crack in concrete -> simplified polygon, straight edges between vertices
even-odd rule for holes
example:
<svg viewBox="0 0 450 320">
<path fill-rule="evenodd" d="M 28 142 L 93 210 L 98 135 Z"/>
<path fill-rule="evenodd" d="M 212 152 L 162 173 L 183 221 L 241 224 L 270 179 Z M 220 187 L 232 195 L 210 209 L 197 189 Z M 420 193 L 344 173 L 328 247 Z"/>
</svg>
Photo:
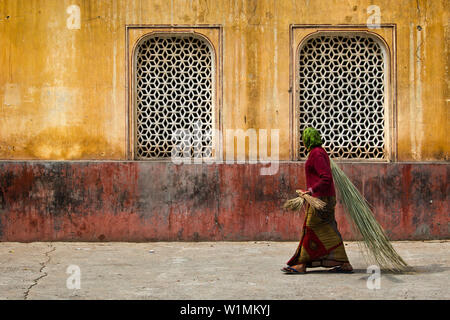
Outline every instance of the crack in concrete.
<svg viewBox="0 0 450 320">
<path fill-rule="evenodd" d="M 43 272 L 44 269 L 50 261 L 51 260 L 50 253 L 56 250 L 56 248 L 51 244 L 49 244 L 48 247 L 53 248 L 43 254 L 47 257 L 47 260 L 43 262 L 40 263 L 41 267 L 39 271 L 39 273 L 44 273 L 38 277 L 39 278 L 34 279 L 32 284 L 28 287 L 24 295 L 24 300 L 27 300 L 31 289 L 39 283 L 37 282 L 48 275 L 48 273 L 47 272 Z"/>
</svg>

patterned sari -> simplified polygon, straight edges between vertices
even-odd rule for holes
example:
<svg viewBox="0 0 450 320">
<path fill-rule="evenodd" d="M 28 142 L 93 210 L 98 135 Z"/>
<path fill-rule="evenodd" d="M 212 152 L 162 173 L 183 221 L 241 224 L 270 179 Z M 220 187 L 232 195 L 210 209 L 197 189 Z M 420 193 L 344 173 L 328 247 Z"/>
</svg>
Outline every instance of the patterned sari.
<svg viewBox="0 0 450 320">
<path fill-rule="evenodd" d="M 336 198 L 334 197 L 321 197 L 319 198 L 327 203 L 326 207 L 322 210 L 317 210 L 308 205 L 306 212 L 307 212 L 303 228 L 303 233 L 298 247 L 295 253 L 287 263 L 287 265 L 291 266 L 299 264 L 304 264 L 308 267 L 318 267 L 323 266 L 323 260 L 330 260 L 340 262 L 349 262 L 342 239 L 341 235 L 337 228 L 337 224 L 335 218 L 335 212 Z"/>
</svg>

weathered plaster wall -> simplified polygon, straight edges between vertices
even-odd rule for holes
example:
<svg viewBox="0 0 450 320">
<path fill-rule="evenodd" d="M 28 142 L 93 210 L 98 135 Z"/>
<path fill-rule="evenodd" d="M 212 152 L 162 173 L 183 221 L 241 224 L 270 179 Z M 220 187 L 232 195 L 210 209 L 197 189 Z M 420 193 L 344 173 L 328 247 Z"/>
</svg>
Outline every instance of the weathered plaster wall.
<svg viewBox="0 0 450 320">
<path fill-rule="evenodd" d="M 270 176 L 259 175 L 262 164 L 244 164 L 176 165 L 165 162 L 0 162 L 0 241 L 86 241 L 243 240 L 299 240 L 305 214 L 281 209 L 285 200 L 295 196 L 295 189 L 304 185 L 304 164 L 296 162 L 281 163 L 277 174 Z M 449 166 L 444 164 L 348 164 L 339 164 L 372 205 L 374 214 L 392 240 L 409 240 L 450 238 Z M 336 209 L 337 222 L 344 238 L 348 240 L 355 239 L 339 203 Z"/>
<path fill-rule="evenodd" d="M 305 183 L 303 162 L 281 162 L 278 174 L 271 176 L 259 175 L 260 164 L 176 165 L 164 162 L 73 162 L 17 161 L 22 160 L 127 160 L 127 98 L 125 25 L 136 24 L 222 25 L 223 31 L 223 129 L 280 129 L 280 160 L 288 160 L 290 156 L 289 29 L 290 24 L 367 24 L 369 5 L 378 5 L 381 10 L 381 23 L 397 25 L 397 94 L 398 163 L 346 163 L 341 166 L 373 205 L 375 214 L 392 239 L 422 239 L 449 238 L 448 163 L 437 164 L 431 161 L 448 161 L 450 146 L 448 135 L 449 119 L 449 29 L 448 0 L 366 0 L 257 0 L 131 0 L 127 1 L 79 0 L 0 0 L 0 160 L 0 172 L 0 241 L 62 240 L 110 240 L 133 241 L 160 240 L 241 240 L 256 239 L 295 240 L 299 238 L 303 215 L 280 210 L 283 201 Z M 81 8 L 80 29 L 67 29 L 68 8 L 73 3 Z M 345 239 L 354 238 L 338 205 L 337 218 Z"/>
<path fill-rule="evenodd" d="M 1 0 L 0 8 L 0 159 L 126 159 L 127 135 L 125 29 L 126 24 L 219 24 L 223 26 L 223 129 L 280 128 L 280 159 L 289 160 L 289 24 L 366 24 L 368 18 L 367 7 L 375 3 L 381 10 L 381 23 L 397 23 L 397 58 L 398 86 L 397 90 L 398 160 L 448 160 L 450 145 L 447 133 L 450 119 L 448 114 L 449 82 L 448 74 L 449 58 L 448 45 L 449 33 L 448 0 L 380 0 L 376 1 L 350 0 L 245 1 L 205 0 L 132 0 L 128 1 L 72 0 Z M 81 29 L 67 29 L 67 7 L 73 4 L 81 7 Z"/>
</svg>

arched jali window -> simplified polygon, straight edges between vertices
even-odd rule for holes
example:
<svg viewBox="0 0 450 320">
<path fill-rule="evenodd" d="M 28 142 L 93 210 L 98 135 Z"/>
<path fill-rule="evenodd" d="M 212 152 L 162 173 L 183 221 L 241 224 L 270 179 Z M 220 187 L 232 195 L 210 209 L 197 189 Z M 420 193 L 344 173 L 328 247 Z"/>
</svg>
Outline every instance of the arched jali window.
<svg viewBox="0 0 450 320">
<path fill-rule="evenodd" d="M 207 40 L 199 35 L 186 33 L 154 34 L 142 39 L 136 47 L 134 59 L 135 75 L 134 83 L 135 91 L 135 121 L 134 158 L 139 159 L 167 159 L 174 155 L 175 147 L 177 154 L 190 157 L 209 158 L 213 156 L 213 138 L 215 126 L 215 57 L 213 48 Z"/>
<path fill-rule="evenodd" d="M 388 70 L 387 61 L 388 57 L 382 43 L 375 38 L 363 33 L 325 33 L 316 34 L 302 42 L 297 51 L 296 88 L 296 102 L 298 127 L 298 158 L 303 159 L 307 157 L 307 151 L 301 142 L 301 134 L 306 127 L 312 126 L 320 131 L 325 141 L 324 147 L 332 158 L 349 159 L 386 159 L 386 130 L 387 124 L 386 109 L 386 86 Z"/>
</svg>

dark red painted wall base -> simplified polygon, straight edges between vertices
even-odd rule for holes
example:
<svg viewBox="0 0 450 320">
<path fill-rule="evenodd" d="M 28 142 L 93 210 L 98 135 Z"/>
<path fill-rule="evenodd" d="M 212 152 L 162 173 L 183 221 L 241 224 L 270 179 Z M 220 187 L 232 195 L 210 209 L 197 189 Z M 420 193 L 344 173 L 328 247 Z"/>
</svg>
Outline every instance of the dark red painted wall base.
<svg viewBox="0 0 450 320">
<path fill-rule="evenodd" d="M 271 176 L 260 175 L 261 164 L 230 164 L 178 165 L 162 162 L 0 162 L 0 241 L 140 241 L 267 240 L 298 240 L 301 232 L 304 213 L 287 211 L 281 208 L 284 201 L 295 196 L 295 190 L 305 186 L 304 162 L 280 162 L 278 174 Z M 373 206 L 373 212 L 392 240 L 450 239 L 449 208 L 449 164 L 365 163 L 340 163 L 341 167 Z M 355 239 L 342 208 L 338 202 L 336 215 L 339 228 L 345 240 Z"/>
</svg>

